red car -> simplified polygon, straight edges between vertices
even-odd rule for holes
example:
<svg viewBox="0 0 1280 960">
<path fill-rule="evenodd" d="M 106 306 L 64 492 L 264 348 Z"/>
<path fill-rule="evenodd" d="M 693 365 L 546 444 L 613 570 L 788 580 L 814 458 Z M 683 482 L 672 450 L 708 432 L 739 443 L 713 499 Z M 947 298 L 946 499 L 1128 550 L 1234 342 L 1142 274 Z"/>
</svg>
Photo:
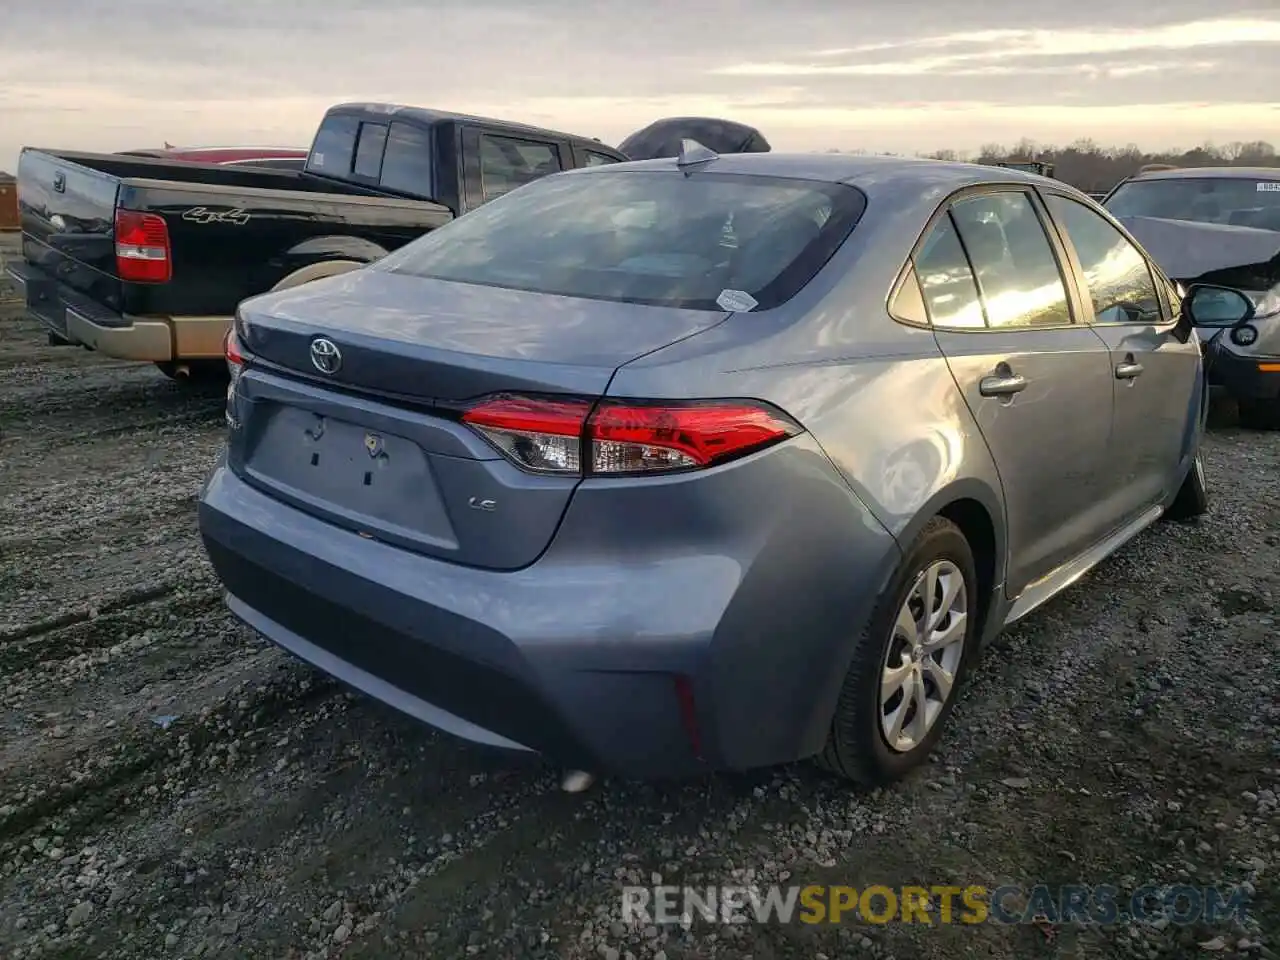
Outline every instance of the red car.
<svg viewBox="0 0 1280 960">
<path fill-rule="evenodd" d="M 166 144 L 163 148 L 155 148 L 120 151 L 125 155 L 162 158 L 188 162 L 233 165 L 259 166 L 299 170 L 304 167 L 308 151 L 300 148 L 230 146 L 214 147 L 176 147 Z"/>
</svg>

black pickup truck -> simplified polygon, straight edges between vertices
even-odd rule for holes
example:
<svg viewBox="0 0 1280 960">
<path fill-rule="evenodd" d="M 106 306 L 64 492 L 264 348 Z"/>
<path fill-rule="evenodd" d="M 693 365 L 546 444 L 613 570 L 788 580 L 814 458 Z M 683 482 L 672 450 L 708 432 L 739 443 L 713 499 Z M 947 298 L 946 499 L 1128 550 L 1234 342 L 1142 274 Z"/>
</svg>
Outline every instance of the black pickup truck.
<svg viewBox="0 0 1280 960">
<path fill-rule="evenodd" d="M 626 156 L 596 140 L 510 122 L 388 104 L 356 103 L 332 106 L 321 121 L 303 170 L 234 167 L 123 155 L 24 148 L 17 169 L 23 258 L 7 269 L 53 343 L 78 344 L 112 357 L 153 362 L 174 379 L 222 371 L 223 338 L 239 302 L 250 296 L 355 269 L 483 203 L 537 177 L 565 169 L 625 160 Z"/>
</svg>

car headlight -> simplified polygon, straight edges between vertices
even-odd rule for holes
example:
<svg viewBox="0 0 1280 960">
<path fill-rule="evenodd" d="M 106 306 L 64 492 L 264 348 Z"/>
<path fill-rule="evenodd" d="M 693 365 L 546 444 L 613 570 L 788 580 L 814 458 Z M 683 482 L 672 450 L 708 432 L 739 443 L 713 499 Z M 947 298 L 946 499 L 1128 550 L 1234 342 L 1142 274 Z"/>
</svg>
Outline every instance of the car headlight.
<svg viewBox="0 0 1280 960">
<path fill-rule="evenodd" d="M 1256 318 L 1266 318 L 1280 313 L 1280 285 L 1262 294 L 1252 297 L 1254 304 Z"/>
</svg>

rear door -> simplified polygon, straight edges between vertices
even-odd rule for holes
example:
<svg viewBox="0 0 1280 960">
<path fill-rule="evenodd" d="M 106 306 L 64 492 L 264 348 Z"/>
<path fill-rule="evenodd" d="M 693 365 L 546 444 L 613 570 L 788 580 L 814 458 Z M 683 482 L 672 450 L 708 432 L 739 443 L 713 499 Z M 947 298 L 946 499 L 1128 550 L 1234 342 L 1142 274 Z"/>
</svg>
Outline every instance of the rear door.
<svg viewBox="0 0 1280 960">
<path fill-rule="evenodd" d="M 1193 453 L 1200 426 L 1200 348 L 1194 337 L 1182 343 L 1174 334 L 1175 321 L 1170 304 L 1158 295 L 1155 276 L 1145 255 L 1113 225 L 1091 208 L 1065 195 L 1046 193 L 1045 200 L 1085 285 L 1082 295 L 1088 321 L 1110 349 L 1113 372 L 1115 423 L 1108 466 L 1117 480 L 1118 507 L 1126 517 L 1135 516 L 1172 493 L 1169 486 L 1182 475 L 1177 466 Z"/>
<path fill-rule="evenodd" d="M 1099 540 L 1116 522 L 1105 496 L 1105 461 L 1112 416 L 1111 362 L 1107 345 L 1086 325 L 1077 321 L 1080 306 L 1073 286 L 1065 282 L 1061 250 L 1044 229 L 1042 209 L 1032 190 L 1012 188 L 967 193 L 955 199 L 933 225 L 913 260 L 936 337 L 960 390 L 989 447 L 1000 474 L 1006 504 L 1009 550 L 1007 587 L 1013 596 Z"/>
</svg>

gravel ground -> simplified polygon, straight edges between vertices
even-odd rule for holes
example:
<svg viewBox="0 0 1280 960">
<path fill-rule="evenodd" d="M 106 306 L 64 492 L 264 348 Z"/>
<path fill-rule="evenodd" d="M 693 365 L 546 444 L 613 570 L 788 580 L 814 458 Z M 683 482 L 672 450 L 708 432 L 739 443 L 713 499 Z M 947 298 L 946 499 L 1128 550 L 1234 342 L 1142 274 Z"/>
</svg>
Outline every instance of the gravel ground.
<svg viewBox="0 0 1280 960">
<path fill-rule="evenodd" d="M 51 348 L 11 302 L 0 304 L 0 958 L 319 957 L 848 958 L 1280 956 L 1280 638 L 1275 627 L 1280 601 L 1280 436 L 1239 431 L 1227 412 L 1206 441 L 1207 472 L 1216 497 L 1212 514 L 1197 526 L 1159 525 L 1000 641 L 965 694 L 933 766 L 897 789 L 873 793 L 852 790 L 805 765 L 675 786 L 602 781 L 584 795 L 561 794 L 551 767 L 458 743 L 344 692 L 231 619 L 196 537 L 193 499 L 222 438 L 220 397 L 177 388 L 148 366 L 107 361 L 75 348 Z M 650 884 L 657 873 L 665 883 L 995 884 L 1005 882 L 1246 885 L 1253 897 L 1245 923 L 984 926 L 846 925 L 624 926 L 619 909 L 622 883 Z"/>
</svg>

